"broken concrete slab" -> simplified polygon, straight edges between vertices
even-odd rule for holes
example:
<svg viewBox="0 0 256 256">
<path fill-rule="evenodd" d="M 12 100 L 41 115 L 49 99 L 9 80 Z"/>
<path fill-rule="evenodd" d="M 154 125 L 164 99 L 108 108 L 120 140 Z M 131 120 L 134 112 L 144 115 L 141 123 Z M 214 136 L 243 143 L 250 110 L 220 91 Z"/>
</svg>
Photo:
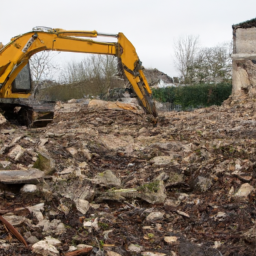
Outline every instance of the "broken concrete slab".
<svg viewBox="0 0 256 256">
<path fill-rule="evenodd" d="M 36 184 L 41 180 L 44 175 L 45 174 L 41 171 L 37 169 L 33 168 L 26 170 L 0 170 L 0 183 L 9 184 L 27 184 L 25 183 L 32 184 Z"/>
</svg>

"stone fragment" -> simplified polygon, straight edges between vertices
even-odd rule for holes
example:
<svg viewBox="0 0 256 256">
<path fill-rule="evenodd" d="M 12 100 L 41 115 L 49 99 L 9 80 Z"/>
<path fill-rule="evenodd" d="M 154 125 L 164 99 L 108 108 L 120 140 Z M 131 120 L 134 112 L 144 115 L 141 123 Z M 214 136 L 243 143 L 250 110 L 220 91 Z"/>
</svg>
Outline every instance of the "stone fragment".
<svg viewBox="0 0 256 256">
<path fill-rule="evenodd" d="M 47 241 L 40 241 L 34 244 L 33 244 L 32 248 L 32 252 L 35 253 L 36 253 L 42 256 L 57 256 L 59 255 L 59 251 L 56 248 L 56 247 L 51 244 Z"/>
<path fill-rule="evenodd" d="M 38 242 L 39 240 L 34 236 L 30 236 L 27 240 L 28 243 L 33 245 L 34 244 Z"/>
<path fill-rule="evenodd" d="M 42 151 L 38 153 L 38 158 L 36 162 L 34 164 L 34 168 L 38 168 L 39 169 L 45 173 L 45 175 L 50 175 L 54 173 L 55 171 L 55 163 L 54 159 L 52 159 L 49 155 Z"/>
<path fill-rule="evenodd" d="M 1 133 L 4 134 L 11 134 L 15 132 L 15 129 L 1 129 Z"/>
<path fill-rule="evenodd" d="M 146 218 L 147 221 L 152 222 L 162 219 L 163 219 L 164 213 L 158 212 L 153 212 L 149 214 Z"/>
<path fill-rule="evenodd" d="M 169 244 L 173 244 L 177 242 L 179 238 L 175 236 L 165 236 L 164 239 L 165 242 Z"/>
<path fill-rule="evenodd" d="M 88 168 L 88 164 L 86 162 L 83 162 L 79 163 L 78 167 L 79 165 L 79 168 L 84 169 Z"/>
<path fill-rule="evenodd" d="M 38 145 L 43 146 L 50 140 L 48 138 L 40 138 L 40 144 Z"/>
<path fill-rule="evenodd" d="M 202 192 L 204 192 L 208 190 L 212 185 L 212 180 L 208 178 L 206 178 L 202 176 L 198 176 L 192 183 L 192 187 L 196 190 L 198 190 Z"/>
<path fill-rule="evenodd" d="M 90 206 L 89 202 L 86 200 L 80 199 L 78 199 L 74 201 L 76 205 L 77 210 L 81 212 L 83 214 L 87 214 L 85 213 L 89 210 Z"/>
<path fill-rule="evenodd" d="M 244 183 L 246 184 L 242 184 L 241 186 L 237 192 L 238 193 L 235 193 L 234 197 L 246 197 L 254 190 L 254 186 L 253 188 L 249 183 Z"/>
<path fill-rule="evenodd" d="M 52 234 L 56 232 L 57 226 L 62 222 L 59 220 L 55 219 L 50 222 L 49 220 L 44 219 L 38 223 L 37 226 L 39 227 L 43 227 L 43 230 L 44 234 L 48 235 Z"/>
<path fill-rule="evenodd" d="M 92 229 L 95 229 L 97 232 L 99 229 L 98 222 L 98 218 L 96 218 L 93 220 L 86 221 L 86 219 L 83 224 L 84 227 L 88 228 L 88 231 L 91 232 L 92 232 Z"/>
<path fill-rule="evenodd" d="M 70 211 L 70 210 L 66 205 L 61 203 L 58 207 L 58 211 L 59 210 L 65 214 L 66 216 Z"/>
<path fill-rule="evenodd" d="M 67 147 L 67 151 L 73 156 L 75 156 L 77 153 L 78 152 L 76 148 L 72 147 L 68 148 Z"/>
<path fill-rule="evenodd" d="M 56 181 L 53 191 L 54 192 L 66 198 L 73 200 L 81 199 L 88 200 L 92 199 L 94 196 L 94 187 L 89 180 L 82 180 L 78 178 L 76 178 L 68 181 L 64 181 L 62 180 Z"/>
<path fill-rule="evenodd" d="M 39 222 L 43 220 L 44 219 L 43 215 L 41 211 L 45 210 L 44 209 L 44 203 L 39 203 L 41 204 L 33 205 L 35 206 L 25 207 L 32 213 L 33 213 Z"/>
<path fill-rule="evenodd" d="M 37 191 L 37 186 L 33 184 L 25 184 L 21 189 L 20 191 L 23 193 L 33 193 Z"/>
<path fill-rule="evenodd" d="M 50 244 L 55 246 L 60 245 L 61 245 L 61 241 L 58 240 L 58 239 L 48 236 L 46 238 L 45 236 L 45 241 L 46 241 Z"/>
<path fill-rule="evenodd" d="M 59 172 L 58 171 L 58 175 L 65 175 L 70 174 L 74 172 L 74 168 L 70 166 L 69 167 L 64 169 L 63 171 Z"/>
<path fill-rule="evenodd" d="M 5 124 L 7 121 L 5 117 L 0 113 L 0 125 Z"/>
<path fill-rule="evenodd" d="M 6 161 L 0 161 L 0 168 L 3 168 L 4 169 L 8 167 L 11 163 L 12 162 Z"/>
<path fill-rule="evenodd" d="M 139 131 L 138 133 L 141 135 L 142 134 L 147 134 L 148 132 L 148 130 L 144 127 L 142 127 Z"/>
<path fill-rule="evenodd" d="M 33 168 L 31 169 L 26 170 L 28 171 L 22 170 L 0 170 L 0 182 L 7 184 L 11 184 L 32 183 L 38 183 L 44 175 L 44 173 L 37 169 Z"/>
<path fill-rule="evenodd" d="M 241 180 L 245 182 L 250 182 L 252 180 L 252 176 L 246 173 L 241 172 L 236 170 L 237 171 L 235 171 L 231 174 L 237 177 Z"/>
<path fill-rule="evenodd" d="M 167 254 L 155 252 L 142 252 L 141 255 L 144 256 L 164 256 Z"/>
<path fill-rule="evenodd" d="M 174 172 L 170 172 L 168 181 L 167 182 L 167 186 L 177 185 L 178 184 L 184 182 L 184 176 L 181 174 Z"/>
<path fill-rule="evenodd" d="M 242 236 L 247 242 L 251 243 L 256 244 L 256 225 L 253 226 L 253 227 L 246 232 L 242 234 Z"/>
<path fill-rule="evenodd" d="M 156 180 L 162 181 L 160 180 L 164 181 L 168 180 L 169 177 L 168 174 L 167 174 L 164 172 L 160 173 L 155 179 Z"/>
<path fill-rule="evenodd" d="M 141 190 L 140 188 L 140 193 L 137 193 L 137 197 L 142 199 L 148 202 L 148 203 L 155 204 L 155 203 L 159 204 L 164 203 L 165 199 L 166 199 L 165 186 L 163 181 L 152 181 L 154 182 L 142 185 Z"/>
<path fill-rule="evenodd" d="M 219 212 L 213 217 L 215 221 L 224 221 L 227 215 L 225 212 Z"/>
<path fill-rule="evenodd" d="M 140 253 L 143 249 L 143 247 L 137 244 L 130 244 L 128 247 L 128 251 L 135 252 L 136 253 Z"/>
<path fill-rule="evenodd" d="M 26 218 L 24 216 L 8 215 L 7 215 L 2 216 L 13 226 L 18 226 L 25 222 Z"/>
<path fill-rule="evenodd" d="M 173 156 L 157 156 L 150 160 L 150 163 L 154 165 L 154 166 L 158 166 L 160 167 L 170 165 L 173 161 Z"/>
<path fill-rule="evenodd" d="M 93 246 L 88 245 L 84 244 L 78 244 L 77 247 L 78 251 L 79 250 L 86 248 L 91 248 L 92 250 Z"/>
<path fill-rule="evenodd" d="M 98 110 L 105 109 L 127 110 L 133 111 L 137 112 L 139 108 L 139 107 L 133 104 L 118 102 L 114 102 L 99 100 L 94 99 L 89 102 L 88 107 L 90 109 Z"/>
<path fill-rule="evenodd" d="M 66 234 L 66 229 L 64 224 L 63 223 L 59 223 L 56 229 L 56 230 L 55 234 L 60 235 L 64 234 L 65 232 Z"/>
<path fill-rule="evenodd" d="M 177 200 L 171 199 L 166 199 L 165 204 L 164 202 L 164 206 L 175 207 L 176 207 L 181 203 Z"/>
<path fill-rule="evenodd" d="M 84 155 L 87 159 L 88 160 L 90 161 L 92 157 L 91 153 L 90 152 L 87 148 L 84 148 L 82 151 Z"/>
<path fill-rule="evenodd" d="M 119 187 L 121 186 L 121 182 L 120 178 L 117 178 L 115 174 L 110 170 L 107 170 L 107 171 L 97 174 L 94 180 L 92 180 L 98 184 L 100 184 L 109 187 Z"/>
<path fill-rule="evenodd" d="M 123 256 L 115 252 L 111 251 L 107 251 L 106 254 L 108 256 Z"/>
<path fill-rule="evenodd" d="M 218 249 L 220 247 L 221 247 L 222 244 L 221 241 L 214 241 L 214 245 L 213 248 Z"/>
<path fill-rule="evenodd" d="M 105 240 L 109 239 L 108 235 L 112 232 L 113 232 L 113 228 L 112 230 L 107 230 L 103 231 L 104 238 Z"/>
<path fill-rule="evenodd" d="M 21 145 L 17 145 L 15 146 L 14 146 L 8 154 L 9 157 L 14 160 L 17 161 L 22 157 L 25 152 L 25 149 L 20 146 Z"/>
<path fill-rule="evenodd" d="M 68 252 L 71 252 L 77 250 L 77 247 L 73 246 L 69 246 Z"/>
<path fill-rule="evenodd" d="M 180 215 L 185 217 L 190 218 L 190 215 L 184 212 L 177 210 L 176 212 Z"/>
</svg>

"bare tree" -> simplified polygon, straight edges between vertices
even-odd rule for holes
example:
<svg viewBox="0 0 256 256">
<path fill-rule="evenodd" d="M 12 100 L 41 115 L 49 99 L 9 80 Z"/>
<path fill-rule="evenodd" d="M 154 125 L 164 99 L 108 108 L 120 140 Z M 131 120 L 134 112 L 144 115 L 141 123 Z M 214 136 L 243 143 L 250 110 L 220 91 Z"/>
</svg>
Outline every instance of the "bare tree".
<svg viewBox="0 0 256 256">
<path fill-rule="evenodd" d="M 117 73 L 117 60 L 114 56 L 104 55 L 90 55 L 90 57 L 85 59 L 80 62 L 74 62 L 68 63 L 66 67 L 63 70 L 61 74 L 60 81 L 62 83 L 66 83 L 70 84 L 80 82 L 84 82 L 91 83 L 95 87 L 96 87 L 99 94 L 105 93 L 110 87 L 114 80 Z"/>
<path fill-rule="evenodd" d="M 53 75 L 59 67 L 52 61 L 53 59 L 58 53 L 47 51 L 43 51 L 33 55 L 30 59 L 30 67 L 33 81 L 37 83 L 37 82 L 47 79 L 52 80 L 53 76 Z"/>
<path fill-rule="evenodd" d="M 175 65 L 180 74 L 181 77 L 184 83 L 191 83 L 189 75 L 189 68 L 192 66 L 196 56 L 199 44 L 199 36 L 189 35 L 188 36 L 184 36 L 179 38 L 178 40 L 174 42 L 175 60 Z"/>
<path fill-rule="evenodd" d="M 224 44 L 213 47 L 204 48 L 200 48 L 197 53 L 192 64 L 188 69 L 188 76 L 191 82 L 202 83 L 216 83 L 230 81 L 231 77 L 231 59 L 230 44 L 224 43 Z"/>
</svg>

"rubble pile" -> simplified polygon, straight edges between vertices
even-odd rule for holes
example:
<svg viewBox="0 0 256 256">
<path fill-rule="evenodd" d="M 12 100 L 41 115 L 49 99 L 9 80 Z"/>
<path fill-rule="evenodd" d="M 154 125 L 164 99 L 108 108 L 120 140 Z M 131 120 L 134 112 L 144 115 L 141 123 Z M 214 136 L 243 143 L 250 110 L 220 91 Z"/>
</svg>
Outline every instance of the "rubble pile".
<svg viewBox="0 0 256 256">
<path fill-rule="evenodd" d="M 114 108 L 91 108 L 84 104 L 79 105 L 74 113 L 75 107 L 65 107 L 65 111 L 59 106 L 53 122 L 46 127 L 34 129 L 17 126 L 0 117 L 0 213 L 6 222 L 0 223 L 0 255 L 112 255 L 161 255 L 184 256 L 195 255 L 210 256 L 254 255 L 256 240 L 255 211 L 256 161 L 256 101 L 245 98 L 243 102 L 228 101 L 220 107 L 214 106 L 189 112 L 175 112 L 161 113 L 157 128 L 150 122 L 150 118 L 140 112 Z"/>
</svg>

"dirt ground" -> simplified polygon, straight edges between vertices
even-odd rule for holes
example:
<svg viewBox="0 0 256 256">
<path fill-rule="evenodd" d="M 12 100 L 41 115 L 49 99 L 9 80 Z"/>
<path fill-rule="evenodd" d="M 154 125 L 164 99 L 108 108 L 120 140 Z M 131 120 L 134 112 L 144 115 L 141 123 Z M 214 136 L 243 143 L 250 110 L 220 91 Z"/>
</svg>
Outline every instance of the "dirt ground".
<svg viewBox="0 0 256 256">
<path fill-rule="evenodd" d="M 0 212 L 5 219 L 9 221 L 28 243 L 26 248 L 1 222 L 0 227 L 0 255 L 118 255 L 221 256 L 256 255 L 256 210 L 255 206 L 256 164 L 256 101 L 245 97 L 242 101 L 229 100 L 220 107 L 215 106 L 190 112 L 173 112 L 159 113 L 159 121 L 157 127 L 153 126 L 149 117 L 139 112 L 98 108 L 90 109 L 86 104 L 80 105 L 78 112 L 72 112 L 72 108 L 59 107 L 54 119 L 47 127 L 34 129 L 16 125 L 5 121 L 0 126 L 0 180 L 2 171 L 25 170 L 36 168 L 44 172 L 44 177 L 32 182 L 0 182 Z M 41 241 L 46 241 L 47 237 L 58 239 L 54 242 L 47 242 L 43 249 L 38 249 Z M 30 191 L 24 184 L 36 183 Z M 83 254 L 80 250 L 88 247 L 90 251 Z"/>
</svg>

